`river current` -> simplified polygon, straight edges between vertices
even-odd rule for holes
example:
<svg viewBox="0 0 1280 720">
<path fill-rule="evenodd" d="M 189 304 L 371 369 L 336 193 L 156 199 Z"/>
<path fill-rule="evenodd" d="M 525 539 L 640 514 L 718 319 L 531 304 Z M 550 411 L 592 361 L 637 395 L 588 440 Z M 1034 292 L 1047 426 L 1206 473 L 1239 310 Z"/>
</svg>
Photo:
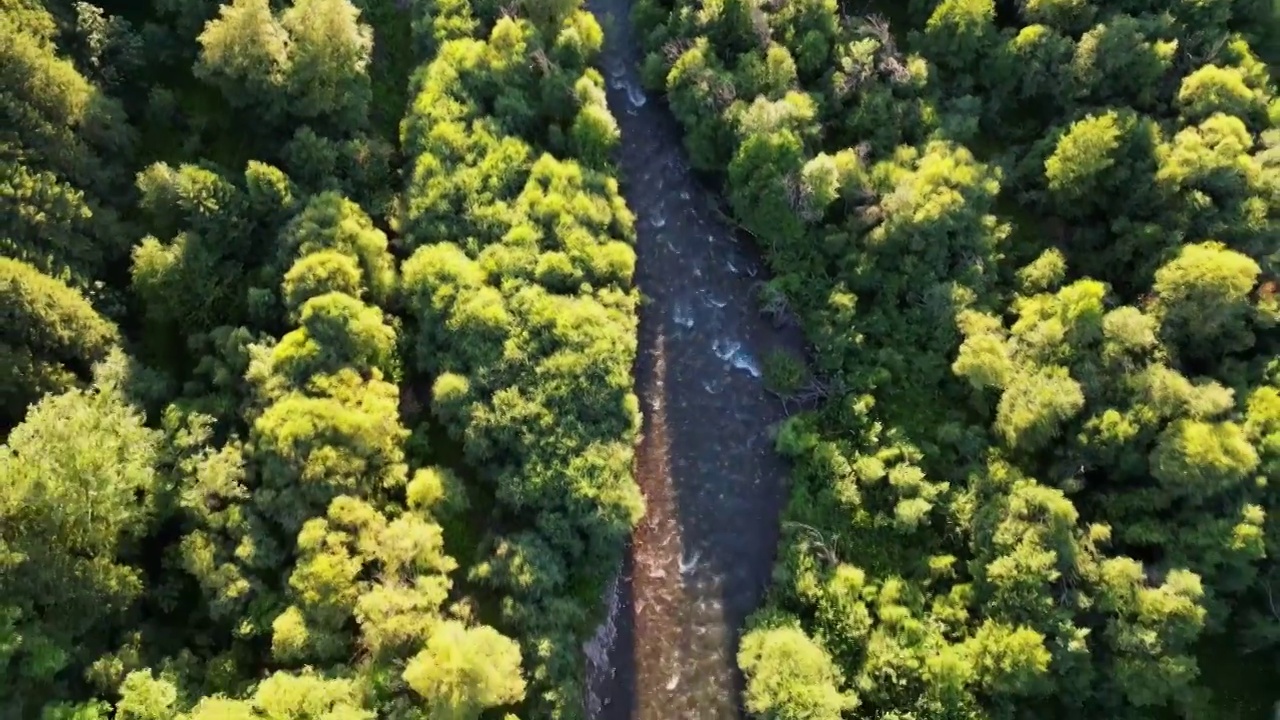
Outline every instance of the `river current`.
<svg viewBox="0 0 1280 720">
<path fill-rule="evenodd" d="M 738 720 L 742 684 L 735 663 L 739 627 L 761 602 L 774 563 L 787 469 L 773 449 L 772 433 L 783 416 L 781 405 L 765 391 L 761 377 L 762 360 L 775 348 L 799 354 L 804 344 L 796 331 L 781 331 L 760 315 L 754 291 L 765 275 L 757 252 L 718 217 L 716 194 L 698 182 L 687 164 L 678 125 L 663 103 L 642 91 L 638 68 L 641 57 L 629 20 L 629 0 L 591 0 L 587 3 L 605 31 L 604 63 L 610 108 L 621 128 L 620 169 L 625 197 L 637 217 L 637 282 L 643 297 L 635 384 L 644 414 L 643 435 L 638 448 L 636 474 L 647 504 L 646 516 L 634 533 L 629 559 L 605 597 L 607 618 L 587 647 L 589 716 L 595 720 Z"/>
</svg>

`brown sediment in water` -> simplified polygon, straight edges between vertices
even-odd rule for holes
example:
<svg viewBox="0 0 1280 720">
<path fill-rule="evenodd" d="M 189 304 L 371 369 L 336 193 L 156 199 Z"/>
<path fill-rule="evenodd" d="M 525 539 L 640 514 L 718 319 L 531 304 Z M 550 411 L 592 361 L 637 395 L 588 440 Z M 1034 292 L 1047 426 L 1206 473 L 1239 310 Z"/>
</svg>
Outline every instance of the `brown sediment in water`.
<svg viewBox="0 0 1280 720">
<path fill-rule="evenodd" d="M 638 641 L 633 648 L 634 698 L 632 717 L 638 720 L 666 720 L 690 717 L 717 719 L 734 717 L 732 664 L 726 661 L 728 650 L 721 605 L 717 598 L 720 589 L 697 573 L 700 552 L 690 553 L 684 544 L 677 490 L 671 464 L 672 445 L 668 423 L 666 383 L 668 372 L 665 332 L 657 331 L 648 363 L 641 361 L 637 381 L 645 411 L 645 423 L 637 454 L 636 477 L 646 501 L 646 515 L 633 534 L 631 583 L 631 623 Z"/>
<path fill-rule="evenodd" d="M 658 720 L 669 716 L 669 708 L 661 690 L 681 663 L 678 630 L 671 620 L 687 601 L 680 573 L 682 546 L 669 459 L 670 454 L 664 391 L 667 360 L 665 353 L 665 335 L 658 334 L 653 360 L 646 377 L 638 378 L 639 389 L 646 403 L 644 428 L 637 452 L 636 479 L 646 500 L 646 514 L 633 534 L 631 587 L 634 632 L 646 640 L 644 650 L 635 657 L 635 684 L 638 699 L 636 718 Z"/>
</svg>

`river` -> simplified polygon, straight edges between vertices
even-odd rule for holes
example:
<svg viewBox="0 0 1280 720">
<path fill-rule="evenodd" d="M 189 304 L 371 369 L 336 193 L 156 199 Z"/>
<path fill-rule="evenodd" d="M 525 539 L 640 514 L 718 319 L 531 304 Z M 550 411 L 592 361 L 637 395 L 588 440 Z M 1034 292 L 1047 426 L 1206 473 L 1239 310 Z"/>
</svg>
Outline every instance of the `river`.
<svg viewBox="0 0 1280 720">
<path fill-rule="evenodd" d="M 638 69 L 641 55 L 629 21 L 629 0 L 591 0 L 588 4 L 605 30 L 604 66 L 610 107 L 621 128 L 620 166 L 624 195 L 637 217 L 637 282 L 643 296 L 635 386 L 644 412 L 643 435 L 638 448 L 636 471 L 648 511 L 634 534 L 628 561 L 607 596 L 608 617 L 588 647 L 588 712 L 593 720 L 735 720 L 740 717 L 741 680 L 736 668 L 737 629 L 761 601 L 774 565 L 787 468 L 773 449 L 772 430 L 784 416 L 780 403 L 765 392 L 760 375 L 763 359 L 776 348 L 799 354 L 804 346 L 797 330 L 780 330 L 761 317 L 753 292 L 765 275 L 757 253 L 716 215 L 717 194 L 700 184 L 686 163 L 680 129 L 663 103 L 642 92 Z"/>
</svg>

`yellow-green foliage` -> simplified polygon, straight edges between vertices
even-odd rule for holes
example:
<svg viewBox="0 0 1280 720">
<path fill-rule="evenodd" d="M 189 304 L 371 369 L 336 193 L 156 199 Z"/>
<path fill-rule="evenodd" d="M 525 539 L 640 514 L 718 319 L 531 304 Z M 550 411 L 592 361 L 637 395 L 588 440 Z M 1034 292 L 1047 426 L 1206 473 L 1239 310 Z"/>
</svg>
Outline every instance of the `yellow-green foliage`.
<svg viewBox="0 0 1280 720">
<path fill-rule="evenodd" d="M 27 406 L 49 392 L 60 392 L 73 386 L 80 379 L 87 379 L 92 365 L 103 359 L 121 340 L 116 326 L 101 316 L 80 292 L 20 261 L 0 257 L 0 316 L 3 320 L 0 338 L 0 394 L 3 399 L 4 418 L 9 424 L 21 418 Z"/>
<path fill-rule="evenodd" d="M 478 33 L 468 11 L 439 3 L 428 27 L 419 28 L 425 44 L 441 43 L 415 78 L 417 93 L 401 131 L 410 162 L 404 205 L 407 244 L 415 250 L 403 267 L 404 298 L 416 324 L 416 367 L 433 379 L 431 409 L 461 446 L 469 464 L 496 499 L 502 530 L 485 538 L 482 559 L 471 575 L 505 600 L 499 628 L 520 638 L 530 676 L 530 706 L 537 715 L 579 717 L 582 692 L 579 664 L 561 660 L 576 653 L 606 580 L 618 567 L 625 542 L 643 510 L 630 465 L 640 417 L 630 374 L 636 347 L 633 223 L 607 161 L 619 133 L 605 103 L 602 77 L 591 66 L 602 37 L 595 20 L 573 1 L 537 8 L 530 18 L 502 16 Z M 410 665 L 413 675 L 427 678 L 425 667 Z"/>
</svg>

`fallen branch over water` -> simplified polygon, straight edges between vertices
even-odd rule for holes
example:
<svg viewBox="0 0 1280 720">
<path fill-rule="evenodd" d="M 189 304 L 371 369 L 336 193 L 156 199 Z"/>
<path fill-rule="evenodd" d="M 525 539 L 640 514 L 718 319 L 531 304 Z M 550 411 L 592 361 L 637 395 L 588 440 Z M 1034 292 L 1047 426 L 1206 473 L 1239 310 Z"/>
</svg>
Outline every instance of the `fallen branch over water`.
<svg viewBox="0 0 1280 720">
<path fill-rule="evenodd" d="M 767 392 L 779 399 L 785 412 L 789 417 L 796 411 L 802 411 L 812 409 L 821 402 L 827 400 L 834 394 L 832 382 L 817 378 L 811 378 L 806 385 L 794 391 L 786 392 L 766 388 Z"/>
</svg>

